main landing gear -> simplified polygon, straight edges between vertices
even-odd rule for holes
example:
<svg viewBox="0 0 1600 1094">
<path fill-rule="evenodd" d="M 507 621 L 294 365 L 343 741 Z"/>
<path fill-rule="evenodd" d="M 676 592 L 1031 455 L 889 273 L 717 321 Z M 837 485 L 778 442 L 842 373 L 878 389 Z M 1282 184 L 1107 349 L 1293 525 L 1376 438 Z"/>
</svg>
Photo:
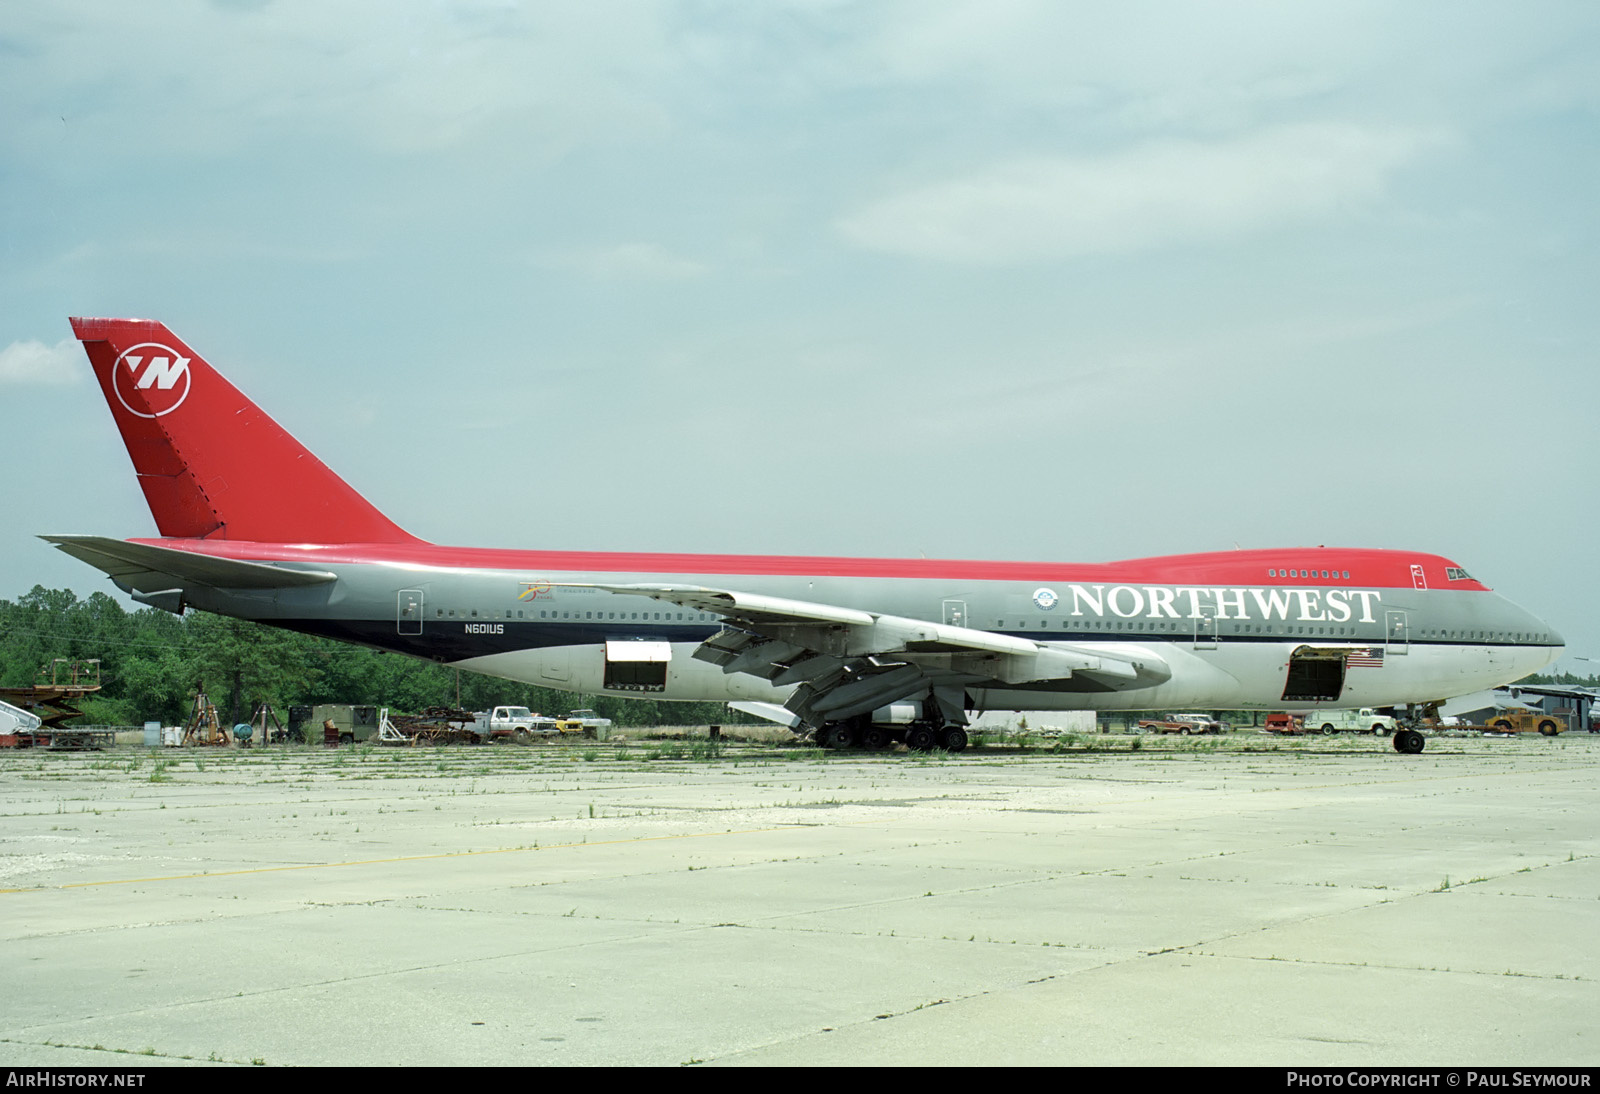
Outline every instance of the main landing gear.
<svg viewBox="0 0 1600 1094">
<path fill-rule="evenodd" d="M 951 724 L 940 725 L 932 722 L 915 722 L 904 731 L 903 741 L 911 751 L 927 752 L 939 749 L 952 753 L 964 751 L 968 747 L 969 739 L 966 731 L 962 726 Z"/>
<path fill-rule="evenodd" d="M 857 749 L 872 751 L 882 751 L 897 743 L 904 743 L 910 751 L 929 752 L 938 749 L 958 753 L 968 748 L 969 740 L 966 730 L 958 725 L 921 721 L 912 723 L 904 728 L 886 726 L 863 719 L 851 719 L 826 724 L 815 732 L 814 738 L 820 746 L 836 750 Z"/>
</svg>

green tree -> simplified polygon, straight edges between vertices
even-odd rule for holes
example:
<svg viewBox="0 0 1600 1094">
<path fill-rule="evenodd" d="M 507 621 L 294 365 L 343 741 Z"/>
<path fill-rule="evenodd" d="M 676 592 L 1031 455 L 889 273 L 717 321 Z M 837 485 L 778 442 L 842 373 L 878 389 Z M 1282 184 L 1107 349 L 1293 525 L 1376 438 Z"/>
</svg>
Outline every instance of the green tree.
<svg viewBox="0 0 1600 1094">
<path fill-rule="evenodd" d="M 259 697 L 281 707 L 308 691 L 314 671 L 307 645 L 302 636 L 238 619 L 197 612 L 188 621 L 188 632 L 193 645 L 193 665 L 197 674 L 194 684 L 204 684 L 220 715 L 232 725 L 249 716 L 251 703 Z"/>
<path fill-rule="evenodd" d="M 48 673 L 55 660 L 99 660 L 102 689 L 85 704 L 86 716 L 105 724 L 136 724 L 150 718 L 177 725 L 188 716 L 196 683 L 204 683 L 221 716 L 233 723 L 247 718 L 255 701 L 264 698 L 285 714 L 289 706 L 325 702 L 383 705 L 399 711 L 458 705 L 476 711 L 499 705 L 523 705 L 547 715 L 590 706 L 620 726 L 743 722 L 720 703 L 685 703 L 568 693 L 441 666 L 435 663 L 202 612 L 190 612 L 181 618 L 151 607 L 129 612 L 114 598 L 98 591 L 81 600 L 72 590 L 35 587 L 16 601 L 0 600 L 0 686 L 32 685 L 42 665 Z"/>
</svg>

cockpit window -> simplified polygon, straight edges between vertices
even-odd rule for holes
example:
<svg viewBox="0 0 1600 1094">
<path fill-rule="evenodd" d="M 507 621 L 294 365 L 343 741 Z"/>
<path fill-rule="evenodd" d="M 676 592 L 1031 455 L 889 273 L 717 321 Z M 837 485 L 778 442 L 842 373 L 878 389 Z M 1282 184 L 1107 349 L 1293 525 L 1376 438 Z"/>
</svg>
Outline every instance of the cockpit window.
<svg viewBox="0 0 1600 1094">
<path fill-rule="evenodd" d="M 1446 567 L 1446 571 L 1447 579 L 1451 581 L 1457 581 L 1472 580 L 1470 576 L 1465 570 L 1458 567 Z"/>
</svg>

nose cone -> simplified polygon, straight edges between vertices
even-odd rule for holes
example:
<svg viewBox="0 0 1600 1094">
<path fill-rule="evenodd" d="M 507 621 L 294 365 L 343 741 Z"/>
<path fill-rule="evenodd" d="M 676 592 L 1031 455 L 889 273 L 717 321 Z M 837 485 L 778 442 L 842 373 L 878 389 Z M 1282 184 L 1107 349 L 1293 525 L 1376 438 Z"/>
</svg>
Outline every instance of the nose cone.
<svg viewBox="0 0 1600 1094">
<path fill-rule="evenodd" d="M 1548 624 L 1524 609 L 1508 603 L 1508 607 L 1514 614 L 1514 630 L 1522 633 L 1524 644 L 1540 651 L 1543 659 L 1538 667 L 1542 667 L 1555 661 L 1564 653 L 1565 639 Z"/>
</svg>

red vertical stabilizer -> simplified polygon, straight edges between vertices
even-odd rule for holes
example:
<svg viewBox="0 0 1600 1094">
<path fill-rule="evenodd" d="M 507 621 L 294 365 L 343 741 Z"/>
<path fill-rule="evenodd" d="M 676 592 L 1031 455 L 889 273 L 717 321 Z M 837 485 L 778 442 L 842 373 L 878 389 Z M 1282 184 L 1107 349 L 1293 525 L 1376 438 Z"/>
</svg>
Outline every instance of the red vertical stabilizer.
<svg viewBox="0 0 1600 1094">
<path fill-rule="evenodd" d="M 289 543 L 407 543 L 420 542 L 389 520 L 159 322 L 133 319 L 71 318 L 74 333 L 84 346 L 127 449 L 161 536 Z"/>
</svg>

